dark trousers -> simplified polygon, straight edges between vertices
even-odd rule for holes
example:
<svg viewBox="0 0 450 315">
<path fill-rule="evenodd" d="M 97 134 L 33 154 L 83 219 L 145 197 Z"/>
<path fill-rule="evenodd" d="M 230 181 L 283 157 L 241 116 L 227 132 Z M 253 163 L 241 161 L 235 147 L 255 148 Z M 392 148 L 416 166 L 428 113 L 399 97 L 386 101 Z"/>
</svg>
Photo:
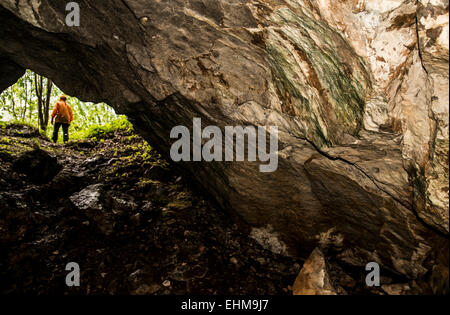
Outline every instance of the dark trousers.
<svg viewBox="0 0 450 315">
<path fill-rule="evenodd" d="M 66 142 L 69 140 L 69 128 L 70 124 L 55 122 L 54 127 L 52 140 L 56 143 L 58 139 L 58 135 L 60 127 L 62 126 L 63 132 L 63 141 Z"/>
</svg>

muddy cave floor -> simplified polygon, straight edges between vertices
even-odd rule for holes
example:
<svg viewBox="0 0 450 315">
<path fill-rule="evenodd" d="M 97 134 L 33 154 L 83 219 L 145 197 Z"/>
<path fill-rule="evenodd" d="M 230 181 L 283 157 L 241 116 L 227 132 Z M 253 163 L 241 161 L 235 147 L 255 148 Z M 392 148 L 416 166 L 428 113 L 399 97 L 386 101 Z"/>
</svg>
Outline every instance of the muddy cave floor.
<svg viewBox="0 0 450 315">
<path fill-rule="evenodd" d="M 230 214 L 214 206 L 212 202 L 191 191 L 182 176 L 176 173 L 143 139 L 129 131 L 121 130 L 98 139 L 76 141 L 65 144 L 53 144 L 31 127 L 10 124 L 0 129 L 0 293 L 5 294 L 220 294 L 284 295 L 292 294 L 292 286 L 303 263 L 302 259 L 275 254 L 247 235 Z M 364 287 L 364 269 L 345 269 L 331 262 L 330 276 L 347 294 L 384 294 L 380 289 Z M 78 262 L 81 272 L 81 286 L 68 288 L 64 282 L 68 272 L 64 269 L 69 262 Z"/>
</svg>

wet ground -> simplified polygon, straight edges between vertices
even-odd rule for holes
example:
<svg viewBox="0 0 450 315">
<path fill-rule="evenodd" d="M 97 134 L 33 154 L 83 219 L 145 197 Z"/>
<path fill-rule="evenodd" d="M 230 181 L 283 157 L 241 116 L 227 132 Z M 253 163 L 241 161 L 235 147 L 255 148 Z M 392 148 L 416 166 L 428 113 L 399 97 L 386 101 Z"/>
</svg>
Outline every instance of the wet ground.
<svg viewBox="0 0 450 315">
<path fill-rule="evenodd" d="M 0 132 L 0 294 L 153 294 L 157 295 L 176 294 L 213 294 L 292 295 L 292 286 L 304 262 L 302 259 L 274 253 L 271 237 L 249 237 L 249 228 L 230 210 L 221 210 L 203 196 L 192 191 L 186 181 L 141 138 L 129 130 L 121 130 L 95 138 L 55 145 L 33 128 L 21 125 L 2 125 Z M 386 294 L 381 288 L 369 288 L 365 286 L 366 273 L 363 267 L 343 266 L 329 257 L 328 273 L 339 294 Z M 80 266 L 80 287 L 66 286 L 66 267 L 72 261 Z M 403 280 L 383 277 L 384 284 Z M 389 289 L 395 293 L 401 292 L 403 285 Z"/>
<path fill-rule="evenodd" d="M 265 249 L 238 228 L 229 213 L 219 210 L 209 201 L 195 195 L 186 185 L 183 178 L 172 172 L 168 164 L 141 138 L 126 131 L 120 131 L 103 139 L 84 140 L 67 144 L 52 144 L 29 128 L 21 126 L 9 127 L 0 130 L 0 227 L 1 231 L 0 280 L 0 293 L 16 294 L 291 294 L 291 287 L 301 267 L 301 260 L 275 254 Z M 78 262 L 81 272 L 80 287 L 67 287 L 64 281 L 68 272 L 64 269 L 69 262 Z M 29 160 L 46 159 L 35 152 L 41 150 L 50 153 L 50 160 L 34 167 Z M 49 183 L 41 183 L 39 179 L 52 177 L 52 169 L 58 169 L 59 163 L 61 170 Z M 16 161 L 27 151 L 29 155 L 21 164 Z"/>
</svg>

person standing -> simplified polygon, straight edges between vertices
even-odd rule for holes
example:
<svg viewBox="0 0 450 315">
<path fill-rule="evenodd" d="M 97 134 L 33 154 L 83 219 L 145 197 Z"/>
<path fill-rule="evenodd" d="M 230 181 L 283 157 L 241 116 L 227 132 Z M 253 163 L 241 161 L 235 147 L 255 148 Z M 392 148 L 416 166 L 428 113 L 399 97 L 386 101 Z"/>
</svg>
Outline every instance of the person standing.
<svg viewBox="0 0 450 315">
<path fill-rule="evenodd" d="M 66 101 L 67 99 L 65 95 L 61 95 L 58 102 L 55 105 L 51 115 L 51 122 L 54 127 L 52 140 L 56 143 L 58 139 L 58 134 L 61 126 L 63 130 L 63 141 L 66 142 L 69 140 L 69 129 L 70 125 L 73 120 L 73 112 L 71 107 Z"/>
</svg>

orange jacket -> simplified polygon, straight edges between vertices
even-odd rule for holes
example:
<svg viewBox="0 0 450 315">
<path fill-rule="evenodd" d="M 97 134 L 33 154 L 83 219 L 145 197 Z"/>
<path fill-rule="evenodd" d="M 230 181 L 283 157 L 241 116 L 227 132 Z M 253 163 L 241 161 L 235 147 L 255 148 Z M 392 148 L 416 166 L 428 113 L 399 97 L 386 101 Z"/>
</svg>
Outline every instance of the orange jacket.
<svg viewBox="0 0 450 315">
<path fill-rule="evenodd" d="M 55 105 L 51 115 L 52 118 L 56 116 L 55 122 L 62 123 L 70 124 L 73 120 L 73 115 L 72 108 L 66 102 L 60 101 L 55 104 Z"/>
</svg>

